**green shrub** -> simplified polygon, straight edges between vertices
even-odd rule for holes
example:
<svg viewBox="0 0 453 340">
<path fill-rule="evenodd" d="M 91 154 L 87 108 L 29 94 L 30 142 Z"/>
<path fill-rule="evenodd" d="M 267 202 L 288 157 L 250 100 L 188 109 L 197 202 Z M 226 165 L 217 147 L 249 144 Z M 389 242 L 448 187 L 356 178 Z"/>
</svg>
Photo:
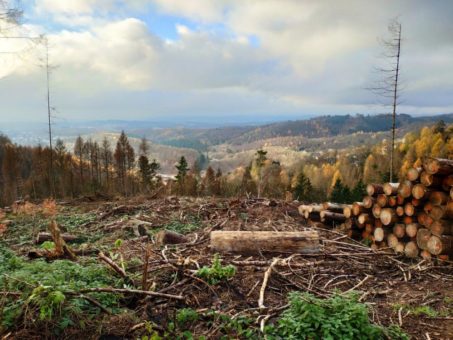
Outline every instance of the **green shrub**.
<svg viewBox="0 0 453 340">
<path fill-rule="evenodd" d="M 197 276 L 203 279 L 207 282 L 212 285 L 216 285 L 222 281 L 227 280 L 231 278 L 235 275 L 236 271 L 235 267 L 231 265 L 223 266 L 221 264 L 221 259 L 217 253 L 214 257 L 211 267 L 205 266 L 199 269 L 196 273 Z"/>
<path fill-rule="evenodd" d="M 176 314 L 176 319 L 177 323 L 180 328 L 184 328 L 188 326 L 188 324 L 195 322 L 199 319 L 199 317 L 198 313 L 194 310 L 190 308 L 184 308 L 179 310 L 178 310 Z"/>
<path fill-rule="evenodd" d="M 6 296 L 0 306 L 0 331 L 14 328 L 24 320 L 33 321 L 36 326 L 40 322 L 47 323 L 58 332 L 70 325 L 76 325 L 83 328 L 84 320 L 92 318 L 100 313 L 99 309 L 76 292 L 82 289 L 120 285 L 120 281 L 109 274 L 108 270 L 94 260 L 83 265 L 65 260 L 58 260 L 50 263 L 43 260 L 37 260 L 29 261 L 17 256 L 0 244 L 0 281 L 0 291 L 20 292 L 22 296 Z M 119 295 L 110 293 L 90 293 L 90 296 L 114 312 L 119 310 Z"/>
<path fill-rule="evenodd" d="M 266 332 L 269 339 L 383 339 L 385 335 L 384 329 L 370 323 L 366 305 L 358 302 L 357 295 L 353 294 L 343 295 L 336 295 L 324 300 L 319 299 L 312 295 L 307 293 L 291 293 L 289 297 L 290 305 L 288 309 L 284 311 L 276 323 L 267 327 Z M 389 332 L 397 332 L 393 327 Z"/>
</svg>

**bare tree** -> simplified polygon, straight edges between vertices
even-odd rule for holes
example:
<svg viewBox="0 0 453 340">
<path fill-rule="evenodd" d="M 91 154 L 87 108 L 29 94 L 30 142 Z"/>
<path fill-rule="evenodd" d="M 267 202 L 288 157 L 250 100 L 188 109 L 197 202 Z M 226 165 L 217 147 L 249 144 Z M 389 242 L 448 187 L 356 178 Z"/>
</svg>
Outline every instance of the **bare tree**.
<svg viewBox="0 0 453 340">
<path fill-rule="evenodd" d="M 397 107 L 399 103 L 400 87 L 400 66 L 402 26 L 398 19 L 396 18 L 391 20 L 388 26 L 389 37 L 381 41 L 384 49 L 384 55 L 386 62 L 386 66 L 377 68 L 380 75 L 380 78 L 375 86 L 369 89 L 386 100 L 386 105 L 391 105 L 392 109 L 392 142 L 391 140 L 389 179 L 393 183 L 394 161 L 395 138 L 396 124 L 396 117 Z"/>
<path fill-rule="evenodd" d="M 16 3 L 12 4 L 10 1 L 4 0 L 0 0 L 0 34 L 19 24 L 23 16 L 23 12 Z"/>
</svg>

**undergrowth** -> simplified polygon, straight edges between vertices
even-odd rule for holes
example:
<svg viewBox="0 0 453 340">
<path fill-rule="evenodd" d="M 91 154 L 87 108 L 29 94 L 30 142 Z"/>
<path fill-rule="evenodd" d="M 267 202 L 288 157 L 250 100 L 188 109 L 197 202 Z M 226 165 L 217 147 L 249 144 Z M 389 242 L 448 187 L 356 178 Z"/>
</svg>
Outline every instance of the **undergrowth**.
<svg viewBox="0 0 453 340">
<path fill-rule="evenodd" d="M 225 281 L 233 277 L 236 273 L 236 269 L 233 265 L 221 266 L 221 260 L 218 254 L 215 254 L 211 267 L 204 266 L 197 271 L 196 274 L 199 277 L 203 279 L 208 283 L 212 285 L 216 285 L 222 281 Z"/>
<path fill-rule="evenodd" d="M 17 256 L 0 244 L 0 290 L 13 293 L 3 296 L 0 301 L 0 331 L 12 329 L 25 328 L 32 325 L 35 329 L 40 325 L 48 329 L 53 329 L 56 334 L 61 333 L 66 327 L 71 326 L 83 329 L 87 323 L 100 313 L 100 309 L 83 297 L 78 291 L 87 288 L 91 288 L 111 286 L 116 286 L 121 283 L 109 274 L 105 268 L 93 261 L 83 265 L 65 260 L 59 260 L 49 263 L 42 260 L 27 261 Z M 89 293 L 89 296 L 114 313 L 119 311 L 119 295 L 108 293 Z"/>
<path fill-rule="evenodd" d="M 356 294 L 342 295 L 336 295 L 324 300 L 316 297 L 308 293 L 291 293 L 289 297 L 290 303 L 289 308 L 282 313 L 280 317 L 273 325 L 269 325 L 266 329 L 268 339 L 382 339 L 386 338 L 406 340 L 410 338 L 405 334 L 398 327 L 394 325 L 388 328 L 383 328 L 371 323 L 369 319 L 367 306 L 359 302 Z"/>
</svg>

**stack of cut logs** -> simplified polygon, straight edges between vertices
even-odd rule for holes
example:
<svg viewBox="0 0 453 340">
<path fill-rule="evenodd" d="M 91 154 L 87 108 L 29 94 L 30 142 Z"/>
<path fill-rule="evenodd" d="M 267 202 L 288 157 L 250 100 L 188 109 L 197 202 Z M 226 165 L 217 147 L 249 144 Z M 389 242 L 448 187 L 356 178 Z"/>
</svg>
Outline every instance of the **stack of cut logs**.
<svg viewBox="0 0 453 340">
<path fill-rule="evenodd" d="M 321 222 L 326 225 L 334 226 L 352 238 L 359 240 L 366 240 L 374 249 L 389 248 L 413 258 L 419 256 L 428 259 L 434 255 L 442 259 L 447 259 L 453 257 L 453 160 L 434 158 L 424 158 L 422 168 L 411 168 L 407 173 L 406 179 L 400 183 L 370 184 L 366 188 L 368 195 L 364 197 L 362 202 L 356 202 L 351 205 L 330 203 L 307 205 L 301 205 L 298 210 L 305 218 Z"/>
</svg>

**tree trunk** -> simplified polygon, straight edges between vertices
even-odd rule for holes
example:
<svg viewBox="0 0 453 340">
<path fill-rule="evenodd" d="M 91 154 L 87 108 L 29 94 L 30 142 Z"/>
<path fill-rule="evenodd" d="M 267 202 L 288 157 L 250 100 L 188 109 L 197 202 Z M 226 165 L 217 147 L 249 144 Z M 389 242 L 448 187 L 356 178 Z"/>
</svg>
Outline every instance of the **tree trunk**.
<svg viewBox="0 0 453 340">
<path fill-rule="evenodd" d="M 383 194 L 384 192 L 383 186 L 380 184 L 368 184 L 366 188 L 366 191 L 369 196 L 375 196 L 379 194 Z"/>
<path fill-rule="evenodd" d="M 419 249 L 416 243 L 417 242 L 411 241 L 407 243 L 406 244 L 404 250 L 405 256 L 411 258 L 415 258 L 417 257 L 419 253 Z"/>
<path fill-rule="evenodd" d="M 35 244 L 40 244 L 46 241 L 53 241 L 52 234 L 48 232 L 39 232 L 35 240 Z M 78 240 L 79 239 L 78 236 L 73 235 L 69 234 L 61 234 L 60 236 L 62 237 L 64 241 L 69 242 L 73 242 Z"/>
<path fill-rule="evenodd" d="M 317 231 L 283 232 L 259 231 L 255 232 L 247 231 L 213 231 L 210 235 L 210 239 L 211 249 L 216 252 L 225 253 L 230 252 L 244 254 L 259 254 L 260 252 L 283 253 L 315 253 L 319 251 L 319 237 Z"/>
<path fill-rule="evenodd" d="M 417 244 L 419 248 L 424 250 L 428 249 L 427 245 L 429 240 L 431 236 L 431 231 L 425 228 L 421 228 L 419 229 L 418 229 L 416 238 L 417 240 Z"/>
<path fill-rule="evenodd" d="M 411 182 L 406 180 L 400 183 L 398 189 L 398 193 L 401 197 L 406 198 L 408 198 L 411 194 L 412 187 L 412 183 Z"/>
<path fill-rule="evenodd" d="M 414 182 L 415 181 L 419 178 L 420 173 L 422 170 L 422 168 L 410 168 L 407 173 L 406 176 L 407 180 Z"/>
<path fill-rule="evenodd" d="M 381 210 L 380 219 L 383 225 L 387 226 L 395 222 L 397 219 L 396 215 L 393 209 L 387 208 L 385 208 Z"/>
<path fill-rule="evenodd" d="M 418 224 L 416 223 L 411 223 L 406 225 L 405 231 L 408 236 L 412 238 L 417 236 L 417 232 L 419 228 L 421 228 L 422 227 Z"/>
<path fill-rule="evenodd" d="M 430 227 L 431 233 L 436 236 L 447 235 L 452 235 L 453 233 L 453 223 L 452 221 L 444 220 L 440 220 L 432 223 Z"/>
</svg>

